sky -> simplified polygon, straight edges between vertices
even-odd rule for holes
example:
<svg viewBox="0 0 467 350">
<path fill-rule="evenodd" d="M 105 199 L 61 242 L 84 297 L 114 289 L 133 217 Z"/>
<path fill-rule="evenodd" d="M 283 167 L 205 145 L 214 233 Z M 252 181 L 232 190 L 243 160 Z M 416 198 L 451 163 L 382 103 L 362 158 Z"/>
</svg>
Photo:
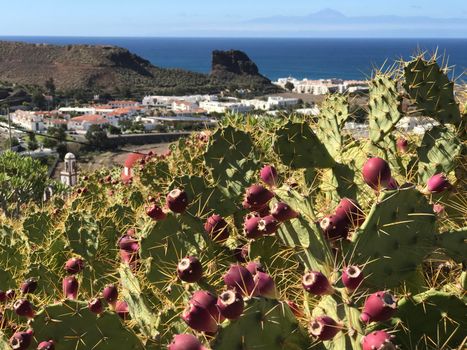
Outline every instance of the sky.
<svg viewBox="0 0 467 350">
<path fill-rule="evenodd" d="M 454 25 L 437 20 L 426 20 L 412 28 L 410 23 L 405 24 L 398 20 L 384 24 L 367 23 L 368 19 L 361 21 L 357 19 L 331 20 L 325 23 L 307 20 L 300 26 L 295 27 L 293 19 L 276 18 L 266 23 L 259 23 L 254 19 L 281 16 L 302 17 L 328 8 L 339 12 L 348 17 L 392 15 L 399 16 L 422 16 L 436 18 L 454 18 L 467 20 L 467 0 L 445 0 L 441 2 L 432 0 L 393 0 L 389 1 L 357 0 L 239 0 L 232 1 L 218 0 L 17 0 L 0 0 L 2 12 L 0 23 L 0 36 L 144 36 L 323 36 L 344 36 L 349 35 L 364 36 L 372 33 L 384 36 L 417 35 L 431 36 L 438 34 L 444 36 L 467 37 L 467 24 L 458 23 Z"/>
</svg>

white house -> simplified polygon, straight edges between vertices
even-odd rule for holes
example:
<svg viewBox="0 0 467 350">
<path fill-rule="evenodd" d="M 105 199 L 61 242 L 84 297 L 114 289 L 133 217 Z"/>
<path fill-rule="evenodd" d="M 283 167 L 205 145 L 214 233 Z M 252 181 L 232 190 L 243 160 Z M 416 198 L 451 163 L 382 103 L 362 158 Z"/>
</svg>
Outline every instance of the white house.
<svg viewBox="0 0 467 350">
<path fill-rule="evenodd" d="M 70 130 L 83 131 L 87 131 L 91 125 L 98 125 L 102 127 L 111 124 L 109 120 L 100 115 L 84 115 L 72 118 L 71 118 L 68 124 L 68 129 Z M 118 126 L 118 121 L 117 124 Z"/>
<path fill-rule="evenodd" d="M 30 131 L 39 132 L 43 131 L 45 129 L 42 116 L 30 111 L 25 111 L 17 110 L 16 112 L 11 114 L 11 118 L 12 122 L 19 125 L 23 128 Z"/>
<path fill-rule="evenodd" d="M 189 112 L 193 110 L 198 109 L 198 103 L 194 102 L 187 101 L 181 100 L 177 100 L 172 102 L 172 109 L 175 113 L 178 112 Z"/>
<path fill-rule="evenodd" d="M 203 109 L 208 113 L 226 113 L 230 112 L 235 113 L 246 113 L 252 111 L 253 107 L 250 105 L 246 105 L 242 103 L 234 102 L 230 102 L 208 101 L 203 101 L 199 103 L 199 107 Z"/>
</svg>

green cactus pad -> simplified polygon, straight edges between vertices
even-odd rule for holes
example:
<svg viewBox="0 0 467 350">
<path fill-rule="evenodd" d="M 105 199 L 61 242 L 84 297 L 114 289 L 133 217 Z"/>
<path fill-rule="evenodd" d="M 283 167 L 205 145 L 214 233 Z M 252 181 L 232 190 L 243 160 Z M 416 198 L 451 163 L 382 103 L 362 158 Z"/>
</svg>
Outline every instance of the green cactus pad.
<svg viewBox="0 0 467 350">
<path fill-rule="evenodd" d="M 442 251 L 452 259 L 458 263 L 467 262 L 467 227 L 465 227 L 460 229 L 447 232 L 436 235 L 436 245 L 442 249 Z"/>
<path fill-rule="evenodd" d="M 421 109 L 423 114 L 433 118 L 443 124 L 449 123 L 455 125 L 460 123 L 461 119 L 459 106 L 454 97 L 454 84 L 447 76 L 444 70 L 439 67 L 434 57 L 429 60 L 425 60 L 422 55 L 405 64 L 404 70 L 405 80 L 404 86 L 410 97 L 416 101 L 418 109 Z"/>
<path fill-rule="evenodd" d="M 447 174 L 455 169 L 457 164 L 459 164 L 463 148 L 461 141 L 457 137 L 455 132 L 446 127 L 440 126 L 436 126 L 425 133 L 420 146 L 417 150 L 419 161 L 418 170 L 420 182 L 425 183 L 432 175 L 439 173 L 445 173 Z"/>
<path fill-rule="evenodd" d="M 352 263 L 364 265 L 365 284 L 379 289 L 397 287 L 414 272 L 425 256 L 433 251 L 435 240 L 435 218 L 432 207 L 424 196 L 414 188 L 407 188 L 396 191 L 385 191 L 373 206 L 364 223 L 352 239 L 354 244 L 349 247 L 348 256 Z"/>
<path fill-rule="evenodd" d="M 402 298 L 398 303 L 398 310 L 395 318 L 392 319 L 392 325 L 399 331 L 394 334 L 397 340 L 395 343 L 399 344 L 403 349 L 460 349 L 461 344 L 464 344 L 467 334 L 467 307 L 465 301 L 454 295 L 434 290 L 432 290 L 410 297 Z"/>
<path fill-rule="evenodd" d="M 321 142 L 307 123 L 295 123 L 290 121 L 276 131 L 274 145 L 274 149 L 283 163 L 293 169 L 308 168 L 331 168 L 335 163 L 325 146 Z"/>
<path fill-rule="evenodd" d="M 397 90 L 397 80 L 386 74 L 378 73 L 370 82 L 369 111 L 369 135 L 372 143 L 377 144 L 387 136 L 391 132 L 402 117 L 399 107 L 400 101 L 399 94 Z"/>
<path fill-rule="evenodd" d="M 23 229 L 24 233 L 28 239 L 28 241 L 34 244 L 41 244 L 46 238 L 51 228 L 51 219 L 48 213 L 44 212 L 38 212 L 28 216 L 23 223 Z"/>
<path fill-rule="evenodd" d="M 135 334 L 125 328 L 118 315 L 107 311 L 98 316 L 90 311 L 86 302 L 68 301 L 48 306 L 36 315 L 32 327 L 35 333 L 32 348 L 37 348 L 37 343 L 46 340 L 54 340 L 56 350 L 87 350 L 91 349 L 98 350 L 111 350 L 120 349 L 135 350 L 144 349 L 142 344 Z"/>
<path fill-rule="evenodd" d="M 282 303 L 275 300 L 270 300 L 262 298 L 255 298 L 246 301 L 244 313 L 238 320 L 228 321 L 223 323 L 212 345 L 212 350 L 226 350 L 257 349 L 280 350 L 299 350 L 308 349 L 310 345 L 310 340 L 304 329 L 302 329 L 292 312 L 286 303 Z"/>
<path fill-rule="evenodd" d="M 26 242 L 23 237 L 15 232 L 12 227 L 4 225 L 5 226 L 0 226 L 0 285 L 3 290 L 16 287 L 16 280 L 20 279 L 27 263 L 28 249 Z"/>
</svg>

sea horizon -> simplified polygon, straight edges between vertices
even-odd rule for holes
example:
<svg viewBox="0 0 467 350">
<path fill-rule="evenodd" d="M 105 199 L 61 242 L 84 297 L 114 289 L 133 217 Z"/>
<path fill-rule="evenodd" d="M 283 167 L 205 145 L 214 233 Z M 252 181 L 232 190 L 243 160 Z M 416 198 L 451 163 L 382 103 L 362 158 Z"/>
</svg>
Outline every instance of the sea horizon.
<svg viewBox="0 0 467 350">
<path fill-rule="evenodd" d="M 299 79 L 325 79 L 330 78 L 353 79 L 365 79 L 372 75 L 372 68 L 388 67 L 401 58 L 408 59 L 417 52 L 424 51 L 432 53 L 437 50 L 438 56 L 450 58 L 447 64 L 455 66 L 454 74 L 458 75 L 467 69 L 467 38 L 336 38 L 263 37 L 259 38 L 247 37 L 211 37 L 129 36 L 125 37 L 119 36 L 0 36 L 0 40 L 67 45 L 71 44 L 110 45 L 122 47 L 150 61 L 153 65 L 164 68 L 178 68 L 203 73 L 209 73 L 211 66 L 211 55 L 213 50 L 224 50 L 235 49 L 243 51 L 258 65 L 260 73 L 273 80 L 290 76 Z"/>
</svg>

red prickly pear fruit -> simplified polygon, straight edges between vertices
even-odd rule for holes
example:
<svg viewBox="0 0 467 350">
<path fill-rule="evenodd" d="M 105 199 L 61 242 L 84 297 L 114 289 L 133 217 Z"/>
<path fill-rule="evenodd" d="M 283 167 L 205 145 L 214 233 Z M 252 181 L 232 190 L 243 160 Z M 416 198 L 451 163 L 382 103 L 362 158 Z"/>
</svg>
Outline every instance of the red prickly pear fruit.
<svg viewBox="0 0 467 350">
<path fill-rule="evenodd" d="M 1 290 L 0 291 L 0 303 L 4 303 L 7 299 L 7 296 L 5 292 Z"/>
<path fill-rule="evenodd" d="M 367 160 L 363 167 L 362 172 L 364 181 L 372 188 L 376 190 L 387 187 L 388 184 L 391 178 L 391 171 L 388 163 L 382 158 L 375 157 Z"/>
<path fill-rule="evenodd" d="M 341 325 L 340 325 L 333 319 L 326 315 L 322 315 L 324 316 L 320 316 L 313 318 L 309 326 L 310 333 L 319 340 L 323 341 L 327 341 L 333 339 L 341 329 Z"/>
<path fill-rule="evenodd" d="M 279 221 L 275 219 L 271 214 L 260 219 L 258 223 L 258 229 L 265 235 L 270 235 L 274 233 L 278 230 L 279 226 Z"/>
<path fill-rule="evenodd" d="M 9 339 L 9 343 L 13 350 L 24 350 L 28 349 L 31 343 L 34 332 L 31 329 L 25 332 L 15 332 L 11 338 Z"/>
<path fill-rule="evenodd" d="M 120 249 L 119 252 L 120 257 L 122 262 L 126 263 L 127 264 L 132 268 L 136 268 L 138 260 L 138 253 L 137 251 L 133 252 Z"/>
<path fill-rule="evenodd" d="M 37 350 L 54 350 L 55 348 L 54 342 L 51 340 L 47 341 L 43 341 L 38 344 L 38 346 Z"/>
<path fill-rule="evenodd" d="M 227 273 L 223 277 L 224 282 L 229 289 L 235 289 L 243 295 L 246 296 L 251 296 L 255 290 L 255 283 L 252 274 L 244 267 L 240 265 L 236 264 L 232 264 Z"/>
<path fill-rule="evenodd" d="M 105 286 L 102 292 L 102 296 L 106 302 L 114 306 L 118 298 L 119 292 L 118 294 L 118 289 L 115 285 L 111 284 Z"/>
<path fill-rule="evenodd" d="M 172 212 L 180 214 L 183 213 L 186 209 L 189 203 L 188 197 L 186 192 L 182 190 L 178 189 L 172 189 L 174 190 L 170 191 L 166 198 L 166 202 L 167 206 Z"/>
<path fill-rule="evenodd" d="M 127 235 L 123 235 L 118 241 L 118 245 L 121 250 L 124 250 L 128 252 L 135 252 L 139 250 L 139 245 L 138 240 L 137 240 L 133 237 Z"/>
<path fill-rule="evenodd" d="M 255 289 L 258 295 L 264 297 L 271 299 L 277 299 L 277 292 L 274 280 L 270 275 L 264 272 L 258 271 L 253 277 L 255 284 Z"/>
<path fill-rule="evenodd" d="M 24 299 L 19 299 L 21 300 L 18 300 L 14 303 L 13 308 L 16 314 L 23 317 L 32 318 L 34 317 L 35 313 L 32 305 L 28 300 Z"/>
<path fill-rule="evenodd" d="M 195 330 L 195 331 L 211 333 L 217 333 L 217 323 L 215 319 L 211 316 L 207 309 L 201 307 L 190 303 L 185 309 L 182 314 L 182 318 L 188 326 Z"/>
<path fill-rule="evenodd" d="M 237 291 L 227 290 L 220 295 L 217 301 L 217 307 L 219 308 L 221 315 L 230 320 L 239 318 L 243 312 L 244 308 L 244 302 L 242 297 Z"/>
<path fill-rule="evenodd" d="M 249 245 L 247 244 L 243 245 L 241 245 L 237 247 L 233 250 L 233 255 L 236 260 L 241 263 L 245 263 L 247 258 L 249 254 Z"/>
<path fill-rule="evenodd" d="M 64 298 L 72 300 L 76 300 L 78 295 L 79 283 L 75 276 L 69 276 L 64 278 L 62 283 Z"/>
<path fill-rule="evenodd" d="M 391 341 L 394 336 L 387 333 L 387 332 L 380 330 L 369 333 L 361 339 L 362 350 L 396 350 L 397 348 Z"/>
<path fill-rule="evenodd" d="M 163 210 L 162 208 L 155 204 L 152 204 L 146 208 L 146 214 L 152 219 L 156 221 L 160 221 L 164 220 L 167 216 L 167 215 Z"/>
<path fill-rule="evenodd" d="M 350 291 L 356 290 L 360 285 L 362 282 L 364 278 L 363 272 L 362 271 L 359 267 L 354 265 L 350 265 L 343 269 L 342 277 L 342 281 L 345 287 Z"/>
<path fill-rule="evenodd" d="M 262 207 L 257 209 L 256 212 L 251 213 L 253 214 L 257 214 L 256 216 L 263 218 L 266 216 L 270 215 L 270 209 L 268 205 L 266 205 Z"/>
<path fill-rule="evenodd" d="M 396 146 L 398 151 L 401 153 L 406 153 L 408 150 L 408 141 L 404 138 L 398 138 L 396 142 Z"/>
<path fill-rule="evenodd" d="M 179 334 L 174 336 L 171 342 L 168 346 L 168 350 L 207 350 L 196 337 L 190 334 Z"/>
<path fill-rule="evenodd" d="M 178 263 L 177 270 L 178 277 L 184 282 L 193 283 L 198 282 L 202 277 L 203 273 L 203 269 L 201 264 L 198 258 L 194 256 L 189 256 L 184 258 Z"/>
<path fill-rule="evenodd" d="M 16 291 L 12 289 L 10 289 L 6 291 L 5 295 L 7 300 L 11 300 L 15 298 L 16 296 Z"/>
<path fill-rule="evenodd" d="M 296 316 L 294 317 L 300 318 L 304 317 L 304 315 L 303 313 L 295 302 L 288 300 L 286 302 L 289 307 L 294 315 Z"/>
<path fill-rule="evenodd" d="M 258 184 L 254 184 L 247 189 L 245 195 L 244 199 L 247 205 L 251 206 L 251 209 L 256 210 L 263 207 L 274 197 L 273 193 L 263 186 Z"/>
<path fill-rule="evenodd" d="M 80 258 L 72 257 L 74 258 L 70 258 L 65 264 L 65 269 L 67 273 L 72 274 L 77 274 L 83 270 L 85 265 L 84 260 L 83 260 Z"/>
<path fill-rule="evenodd" d="M 190 303 L 200 307 L 206 309 L 211 316 L 216 322 L 221 323 L 224 319 L 220 312 L 220 311 L 216 304 L 217 302 L 217 297 L 209 291 L 200 290 L 194 292 L 190 300 Z"/>
<path fill-rule="evenodd" d="M 441 174 L 436 174 L 431 177 L 428 179 L 427 184 L 423 192 L 427 194 L 436 193 L 440 193 L 451 188 L 451 184 L 449 182 L 447 178 L 444 174 L 440 173 Z"/>
<path fill-rule="evenodd" d="M 278 175 L 277 171 L 275 167 L 271 165 L 266 165 L 261 169 L 260 173 L 260 177 L 263 182 L 272 187 L 277 185 L 278 183 Z"/>
<path fill-rule="evenodd" d="M 254 276 L 258 271 L 265 272 L 263 267 L 261 263 L 257 261 L 251 261 L 246 264 L 246 269 Z"/>
<path fill-rule="evenodd" d="M 277 220 L 281 222 L 284 222 L 290 220 L 299 216 L 299 214 L 295 211 L 287 204 L 283 202 L 278 202 L 276 203 L 275 203 L 271 211 L 271 215 Z"/>
<path fill-rule="evenodd" d="M 214 241 L 218 243 L 222 243 L 226 241 L 229 237 L 229 232 L 227 223 L 223 217 L 217 214 L 213 214 L 205 221 L 204 228 L 206 232 L 210 237 Z"/>
<path fill-rule="evenodd" d="M 445 207 L 441 204 L 436 203 L 436 204 L 433 205 L 433 212 L 438 215 L 443 215 L 445 212 Z"/>
<path fill-rule="evenodd" d="M 127 230 L 126 235 L 132 237 L 134 237 L 136 234 L 136 230 L 135 228 L 131 228 Z"/>
<path fill-rule="evenodd" d="M 320 224 L 321 229 L 322 229 L 324 234 L 328 240 L 332 240 L 343 239 L 347 238 L 349 230 L 349 223 L 348 219 L 346 215 L 341 215 L 331 214 L 321 219 Z"/>
<path fill-rule="evenodd" d="M 120 300 L 116 302 L 115 307 L 115 311 L 121 319 L 126 320 L 127 320 L 130 318 L 128 305 L 126 301 Z"/>
<path fill-rule="evenodd" d="M 38 284 L 37 279 L 33 278 L 29 278 L 21 284 L 20 289 L 22 293 L 23 294 L 34 293 L 34 292 L 37 288 Z"/>
<path fill-rule="evenodd" d="M 244 226 L 243 224 L 244 232 L 245 236 L 250 239 L 255 239 L 261 237 L 263 233 L 259 228 L 259 223 L 262 219 L 258 216 L 254 216 L 248 215 L 245 217 Z"/>
<path fill-rule="evenodd" d="M 335 216 L 346 216 L 353 227 L 358 227 L 362 225 L 365 219 L 365 215 L 357 201 L 347 198 L 342 198 L 335 210 Z"/>
<path fill-rule="evenodd" d="M 97 298 L 94 298 L 90 300 L 88 304 L 88 307 L 90 311 L 96 314 L 100 314 L 103 312 L 104 308 L 101 299 Z"/>
<path fill-rule="evenodd" d="M 302 285 L 305 290 L 310 293 L 316 295 L 325 295 L 333 293 L 333 289 L 331 285 L 325 275 L 320 272 L 316 271 L 312 271 L 306 273 L 302 278 Z"/>
<path fill-rule="evenodd" d="M 365 323 L 375 322 L 373 321 L 380 322 L 385 321 L 391 318 L 397 309 L 397 300 L 390 293 L 383 291 L 379 291 L 374 293 L 367 297 L 366 301 L 365 301 L 363 310 L 360 316 L 361 321 Z"/>
<path fill-rule="evenodd" d="M 397 180 L 392 177 L 391 178 L 388 183 L 386 187 L 386 189 L 391 190 L 395 190 L 399 188 L 400 187 L 398 182 L 397 181 Z"/>
</svg>

